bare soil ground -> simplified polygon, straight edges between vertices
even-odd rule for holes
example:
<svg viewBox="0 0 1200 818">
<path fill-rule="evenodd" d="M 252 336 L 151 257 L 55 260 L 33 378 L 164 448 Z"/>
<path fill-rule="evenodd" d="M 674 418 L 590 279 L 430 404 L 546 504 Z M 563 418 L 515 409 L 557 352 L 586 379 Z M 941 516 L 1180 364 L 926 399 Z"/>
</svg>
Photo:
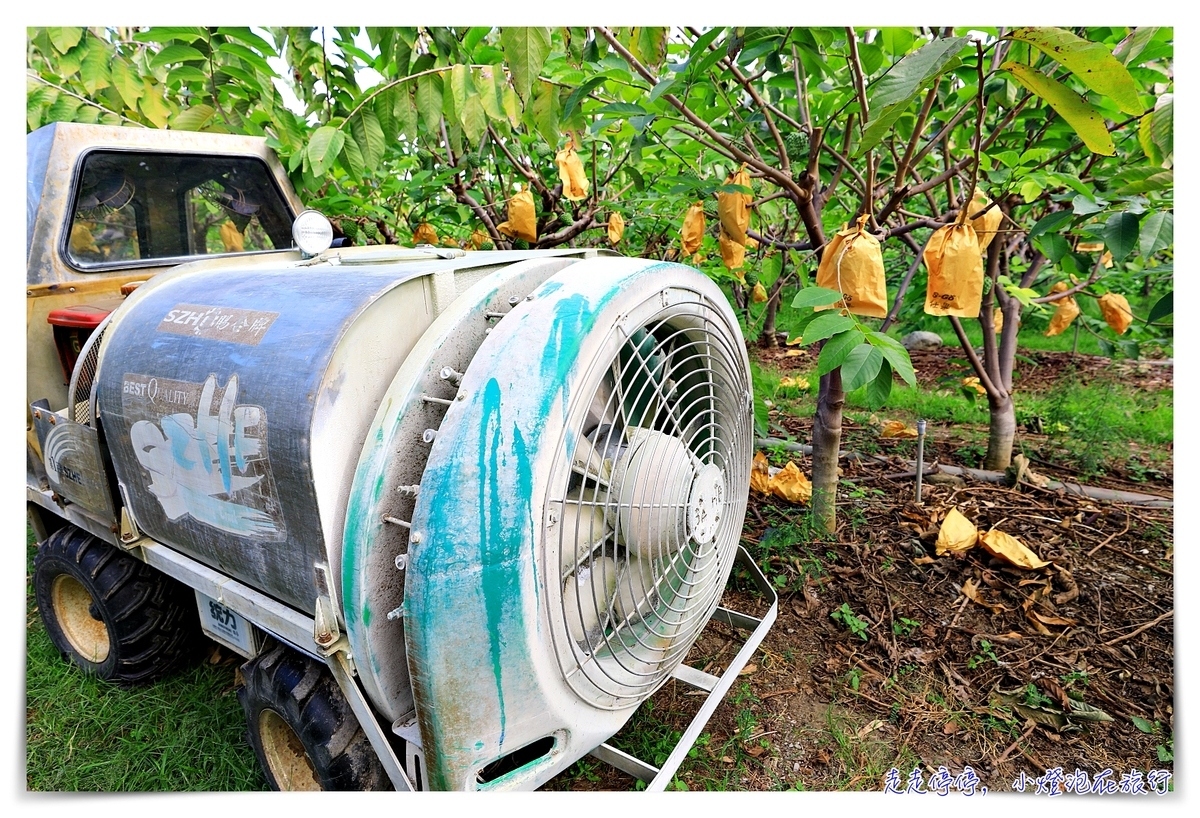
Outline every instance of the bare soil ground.
<svg viewBox="0 0 1200 818">
<path fill-rule="evenodd" d="M 954 777 L 970 766 L 990 792 L 1011 790 L 1022 774 L 1033 779 L 1056 767 L 1095 776 L 1109 769 L 1114 783 L 1134 772 L 1173 771 L 1174 617 L 1172 510 L 1090 500 L 1040 488 L 964 481 L 926 482 L 921 504 L 915 503 L 913 479 L 889 477 L 907 470 L 912 441 L 881 442 L 873 429 L 845 427 L 843 448 L 873 440 L 882 459 L 844 462 L 837 535 L 818 540 L 804 533 L 804 508 L 752 492 L 742 543 L 779 590 L 778 620 L 716 712 L 677 777 L 689 789 L 760 790 L 882 790 L 889 770 L 896 769 L 902 789 L 915 767 L 926 781 L 941 766 Z M 614 739 L 613 743 L 651 763 L 660 764 L 703 700 L 691 687 L 670 680 Z M 1172 367 L 1161 362 L 1121 362 L 1033 352 L 1021 386 L 1051 385 L 1060 377 L 1121 377 L 1146 389 L 1170 388 Z M 975 547 L 962 556 L 934 556 L 940 519 L 955 506 L 984 532 L 993 526 L 1021 540 L 1050 565 L 1036 570 L 1018 569 Z M 551 783 L 551 789 L 630 789 L 633 779 L 598 762 L 585 759 Z M 687 662 L 718 674 L 736 652 L 741 639 L 727 626 L 711 623 Z M 931 384 L 956 368 L 954 349 L 912 355 L 921 379 Z M 1134 484 L 1117 475 L 1101 481 L 1113 487 L 1171 497 L 1172 479 L 1169 460 L 1164 471 Z M 755 615 L 766 611 L 766 601 L 743 579 L 734 583 L 723 604 Z M 962 442 L 951 434 L 926 440 L 926 461 L 953 464 Z M 1070 472 L 1037 462 L 1035 468 L 1053 479 L 1076 480 Z M 807 419 L 790 419 L 796 439 L 807 440 Z M 812 474 L 808 457 L 793 455 L 803 472 Z M 763 353 L 785 361 L 783 350 Z"/>
</svg>

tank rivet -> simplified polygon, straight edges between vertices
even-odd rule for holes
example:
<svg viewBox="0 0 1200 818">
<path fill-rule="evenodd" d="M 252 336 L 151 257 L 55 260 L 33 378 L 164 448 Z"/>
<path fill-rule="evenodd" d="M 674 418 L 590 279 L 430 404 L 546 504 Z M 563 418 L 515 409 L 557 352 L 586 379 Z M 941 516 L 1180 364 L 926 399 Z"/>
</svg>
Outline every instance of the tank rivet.
<svg viewBox="0 0 1200 818">
<path fill-rule="evenodd" d="M 397 569 L 402 571 L 406 569 L 407 565 L 407 554 L 398 554 L 395 558 L 395 565 Z"/>
<path fill-rule="evenodd" d="M 411 543 L 416 544 L 420 543 L 422 540 L 422 536 L 419 531 L 415 531 L 410 533 L 409 539 Z"/>
<path fill-rule="evenodd" d="M 437 433 L 436 429 L 428 428 L 423 432 L 422 439 L 425 444 L 431 444 L 435 440 Z"/>
</svg>

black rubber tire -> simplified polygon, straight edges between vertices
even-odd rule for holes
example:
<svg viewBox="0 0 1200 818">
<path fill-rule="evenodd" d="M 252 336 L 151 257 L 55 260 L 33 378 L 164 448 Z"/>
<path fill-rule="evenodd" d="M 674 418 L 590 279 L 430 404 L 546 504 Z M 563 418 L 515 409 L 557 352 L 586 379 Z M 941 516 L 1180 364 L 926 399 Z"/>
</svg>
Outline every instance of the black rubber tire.
<svg viewBox="0 0 1200 818">
<path fill-rule="evenodd" d="M 249 740 L 272 790 L 392 790 L 392 784 L 353 712 L 326 665 L 272 639 L 261 653 L 241 667 L 244 683 L 237 693 L 246 715 Z"/>
<path fill-rule="evenodd" d="M 49 637 L 61 654 L 84 670 L 106 680 L 130 685 L 150 682 L 172 672 L 197 658 L 201 633 L 195 597 L 189 588 L 137 559 L 71 524 L 54 531 L 39 547 L 35 557 L 33 583 L 38 609 Z M 86 649 L 90 639 L 95 650 Z"/>
</svg>

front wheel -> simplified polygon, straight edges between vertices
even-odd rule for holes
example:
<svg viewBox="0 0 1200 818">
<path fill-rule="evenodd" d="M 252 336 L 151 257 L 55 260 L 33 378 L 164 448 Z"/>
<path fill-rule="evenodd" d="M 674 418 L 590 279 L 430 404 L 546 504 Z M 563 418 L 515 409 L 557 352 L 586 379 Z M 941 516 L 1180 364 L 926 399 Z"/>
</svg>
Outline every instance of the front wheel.
<svg viewBox="0 0 1200 818">
<path fill-rule="evenodd" d="M 360 725 L 331 673 L 322 663 L 276 642 L 242 667 L 244 683 L 238 694 L 246 715 L 250 742 L 273 790 L 389 790 L 393 787 Z"/>
<path fill-rule="evenodd" d="M 67 525 L 52 534 L 39 548 L 34 561 L 34 591 L 40 613 L 51 641 L 63 656 L 102 679 L 124 683 L 148 682 L 168 674 L 194 657 L 200 631 L 195 599 L 185 586 L 126 553 L 76 527 Z"/>
</svg>

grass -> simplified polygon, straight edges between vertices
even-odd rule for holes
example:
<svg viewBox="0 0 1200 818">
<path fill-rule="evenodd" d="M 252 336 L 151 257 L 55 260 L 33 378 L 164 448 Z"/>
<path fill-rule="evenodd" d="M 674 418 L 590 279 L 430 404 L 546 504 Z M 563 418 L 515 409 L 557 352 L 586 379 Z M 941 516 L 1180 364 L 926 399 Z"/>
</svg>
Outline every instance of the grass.
<svg viewBox="0 0 1200 818">
<path fill-rule="evenodd" d="M 26 657 L 26 789 L 32 791 L 136 792 L 141 791 L 241 791 L 266 789 L 266 784 L 247 740 L 244 714 L 235 694 L 233 666 L 203 664 L 149 686 L 124 687 L 98 680 L 62 659 L 48 637 L 34 603 L 29 579 L 34 548 L 28 551 Z"/>
<path fill-rule="evenodd" d="M 1069 373 L 1050 391 L 1030 391 L 1020 389 L 1020 360 L 1016 372 L 1017 389 L 1013 397 L 1018 430 L 1017 445 L 1026 449 L 1027 454 L 1077 470 L 1083 478 L 1098 476 L 1115 465 L 1137 480 L 1154 478 L 1168 455 L 1153 450 L 1169 445 L 1174 439 L 1173 389 L 1146 392 L 1112 382 L 1072 382 Z M 952 376 L 943 388 L 913 388 L 896 383 L 885 406 L 873 409 L 854 403 L 854 396 L 847 396 L 844 418 L 860 426 L 868 426 L 880 418 L 899 419 L 911 425 L 922 418 L 933 426 L 953 427 L 959 437 L 968 437 L 957 453 L 964 465 L 981 466 L 986 449 L 989 412 L 985 397 L 968 398 Z M 760 367 L 760 377 L 774 390 L 770 400 L 781 412 L 796 417 L 812 417 L 816 407 L 818 380 L 813 371 L 788 372 L 792 376 L 806 377 L 810 385 L 805 389 L 778 386 L 782 374 L 766 364 Z M 1035 448 L 1022 439 L 1021 427 L 1038 419 L 1047 438 Z M 887 451 L 907 457 L 914 457 L 915 441 L 892 441 Z M 872 436 L 853 442 L 853 447 L 869 455 L 880 448 Z M 1130 442 L 1143 446 L 1142 452 L 1131 451 Z M 962 377 L 971 374 L 964 360 Z"/>
</svg>

